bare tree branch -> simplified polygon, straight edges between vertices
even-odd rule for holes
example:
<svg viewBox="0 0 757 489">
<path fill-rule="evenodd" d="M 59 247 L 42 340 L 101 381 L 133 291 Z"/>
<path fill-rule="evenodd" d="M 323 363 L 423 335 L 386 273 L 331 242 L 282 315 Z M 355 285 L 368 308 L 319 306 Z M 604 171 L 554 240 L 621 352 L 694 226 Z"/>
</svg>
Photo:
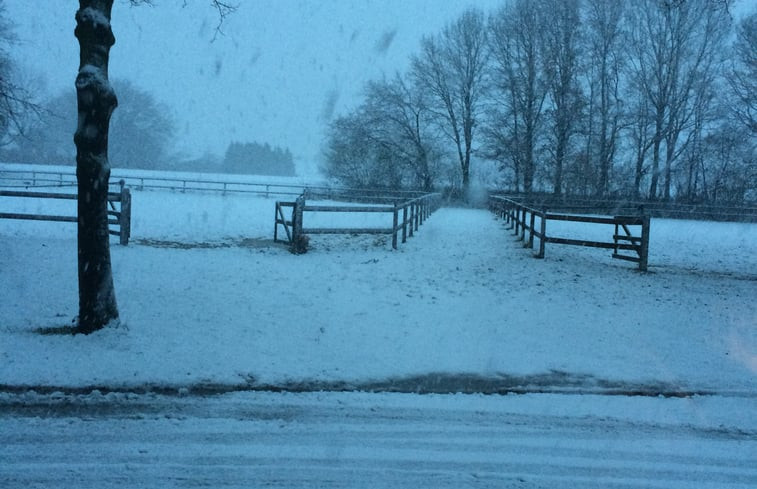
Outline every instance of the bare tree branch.
<svg viewBox="0 0 757 489">
<path fill-rule="evenodd" d="M 211 42 L 215 41 L 218 35 L 224 35 L 222 28 L 223 24 L 229 15 L 233 14 L 238 8 L 239 4 L 233 4 L 229 2 L 220 0 L 211 0 L 210 5 L 217 11 L 218 17 L 218 22 Z M 129 0 L 129 3 L 134 6 L 145 5 L 154 5 L 154 0 Z M 188 4 L 188 0 L 184 0 L 181 8 L 186 8 Z"/>
</svg>

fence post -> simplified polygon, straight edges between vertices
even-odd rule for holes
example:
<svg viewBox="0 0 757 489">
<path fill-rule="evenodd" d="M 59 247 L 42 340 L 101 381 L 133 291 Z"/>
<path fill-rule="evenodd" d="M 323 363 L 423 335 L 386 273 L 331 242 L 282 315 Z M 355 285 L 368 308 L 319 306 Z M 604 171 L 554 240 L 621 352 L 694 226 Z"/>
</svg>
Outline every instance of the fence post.
<svg viewBox="0 0 757 489">
<path fill-rule="evenodd" d="M 393 221 L 392 244 L 392 248 L 396 250 L 397 246 L 398 216 L 398 205 L 395 201 L 393 212 Z"/>
<path fill-rule="evenodd" d="M 406 243 L 407 237 L 407 224 L 408 210 L 407 205 L 403 205 L 403 213 L 402 234 L 402 244 Z"/>
<path fill-rule="evenodd" d="M 414 213 L 414 227 L 415 231 L 417 231 L 419 227 L 419 219 L 420 219 L 419 215 L 420 211 L 420 206 L 419 202 L 421 201 L 417 201 L 415 202 Z"/>
<path fill-rule="evenodd" d="M 274 242 L 278 242 L 277 234 L 278 236 L 278 225 L 280 202 L 276 201 L 275 205 L 274 228 Z"/>
<path fill-rule="evenodd" d="M 641 254 L 640 252 L 639 270 L 645 272 L 647 271 L 648 267 L 649 242 L 650 234 L 650 216 L 648 215 L 643 216 L 642 229 Z"/>
<path fill-rule="evenodd" d="M 535 215 L 535 214 L 532 209 L 530 216 L 530 224 L 528 245 L 532 250 L 534 247 Z"/>
<path fill-rule="evenodd" d="M 125 246 L 128 245 L 130 237 L 131 209 L 131 199 L 130 190 L 125 187 L 125 181 L 120 179 L 121 193 L 120 197 L 121 201 L 119 221 L 119 232 L 120 244 Z"/>
<path fill-rule="evenodd" d="M 292 239 L 291 248 L 294 253 L 299 254 L 307 252 L 307 244 L 303 231 L 303 218 L 305 203 L 305 197 L 303 193 L 296 200 L 294 204 L 292 216 Z"/>
<path fill-rule="evenodd" d="M 414 200 L 410 205 L 409 234 L 410 237 L 413 237 L 414 233 L 416 209 L 416 204 Z"/>
<path fill-rule="evenodd" d="M 539 252 L 537 258 L 543 259 L 545 255 L 546 231 L 546 209 L 540 213 L 541 220 L 540 227 L 540 235 L 541 233 Z"/>
<path fill-rule="evenodd" d="M 516 237 L 519 233 L 520 217 L 520 206 L 516 205 L 513 212 L 514 234 Z"/>
<path fill-rule="evenodd" d="M 303 225 L 303 218 L 305 202 L 305 198 L 303 194 L 296 199 L 295 204 L 293 211 L 293 239 L 298 238 L 302 235 Z"/>
</svg>

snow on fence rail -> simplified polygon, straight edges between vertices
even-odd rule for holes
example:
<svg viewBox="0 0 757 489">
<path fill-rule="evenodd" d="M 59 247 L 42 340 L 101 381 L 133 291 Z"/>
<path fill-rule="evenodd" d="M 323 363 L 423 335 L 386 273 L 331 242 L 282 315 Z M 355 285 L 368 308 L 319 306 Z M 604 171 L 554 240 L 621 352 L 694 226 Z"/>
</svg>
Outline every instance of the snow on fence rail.
<svg viewBox="0 0 757 489">
<path fill-rule="evenodd" d="M 406 199 L 423 195 L 420 191 L 393 191 L 365 189 L 337 188 L 320 185 L 244 181 L 254 176 L 230 175 L 226 178 L 222 175 L 210 174 L 206 176 L 184 175 L 179 172 L 137 171 L 120 171 L 114 170 L 111 175 L 111 182 L 123 180 L 127 186 L 140 190 L 200 191 L 207 192 L 256 194 L 267 198 L 271 196 L 298 196 L 304 193 L 310 198 L 315 197 L 331 200 L 342 200 L 351 202 L 368 201 L 393 201 L 397 199 Z M 74 170 L 69 171 L 44 169 L 39 171 L 31 165 L 9 165 L 0 167 L 0 188 L 44 188 L 77 187 L 77 182 Z"/>
<path fill-rule="evenodd" d="M 122 179 L 119 192 L 108 192 L 108 202 L 111 208 L 108 212 L 108 224 L 115 226 L 115 229 L 109 229 L 109 233 L 119 237 L 120 245 L 128 245 L 131 229 L 131 197 L 130 190 L 126 188 Z M 72 194 L 49 192 L 38 192 L 7 190 L 0 190 L 0 197 L 47 199 L 70 200 L 76 200 L 78 195 Z M 36 214 L 24 213 L 12 213 L 0 212 L 0 219 L 7 219 L 64 222 L 78 222 L 77 216 L 69 215 Z M 120 205 L 116 209 L 116 203 Z"/>
<path fill-rule="evenodd" d="M 650 220 L 649 215 L 604 217 L 561 213 L 548 213 L 545 209 L 539 210 L 506 197 L 491 196 L 489 203 L 490 209 L 507 222 L 521 240 L 526 241 L 526 234 L 528 230 L 527 247 L 534 248 L 534 237 L 539 238 L 539 250 L 535 257 L 544 259 L 546 243 L 612 249 L 614 258 L 638 263 L 639 270 L 648 271 Z M 547 224 L 549 220 L 598 224 L 613 225 L 615 230 L 611 241 L 598 241 L 551 236 L 547 234 Z M 640 226 L 640 235 L 634 236 L 629 226 Z M 633 251 L 636 255 L 620 253 L 621 251 Z M 536 223 L 539 219 L 538 230 Z"/>
<path fill-rule="evenodd" d="M 303 236 L 318 234 L 377 234 L 392 235 L 392 248 L 397 250 L 399 239 L 403 244 L 410 237 L 439 206 L 440 194 L 431 193 L 401 201 L 395 200 L 392 205 L 379 204 L 375 205 L 307 205 L 305 193 L 294 202 L 283 202 L 277 201 L 275 207 L 275 218 L 274 241 L 290 243 L 295 250 Z M 316 213 L 392 213 L 392 225 L 384 227 L 363 227 L 359 228 L 351 227 L 314 227 L 308 228 L 304 226 L 304 216 L 305 212 Z M 279 239 L 279 226 L 283 226 L 287 240 Z M 284 208 L 292 208 L 289 218 L 285 215 Z"/>
<path fill-rule="evenodd" d="M 154 190 L 191 191 L 206 191 L 226 193 L 249 193 L 267 196 L 274 195 L 300 195 L 305 186 L 286 184 L 236 181 L 231 179 L 170 176 L 124 174 L 114 172 L 111 176 L 111 181 L 122 180 L 128 186 L 141 190 L 148 189 Z M 0 185 L 6 188 L 15 187 L 27 188 L 34 187 L 75 187 L 77 183 L 75 173 L 44 170 L 13 170 L 3 169 L 0 173 Z"/>
</svg>

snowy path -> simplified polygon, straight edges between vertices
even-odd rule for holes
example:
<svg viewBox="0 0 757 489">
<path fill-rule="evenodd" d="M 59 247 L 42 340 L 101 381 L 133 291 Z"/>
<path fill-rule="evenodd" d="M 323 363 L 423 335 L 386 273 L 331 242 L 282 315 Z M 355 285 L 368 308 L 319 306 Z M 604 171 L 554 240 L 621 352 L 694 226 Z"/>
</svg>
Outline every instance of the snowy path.
<svg viewBox="0 0 757 489">
<path fill-rule="evenodd" d="M 119 487 L 332 487 L 381 488 L 385 487 L 444 488 L 479 487 L 506 488 L 751 488 L 757 485 L 757 432 L 702 423 L 691 410 L 691 400 L 669 399 L 594 398 L 590 396 L 436 396 L 348 394 L 286 394 L 246 393 L 207 398 L 168 398 L 156 396 L 90 396 L 79 398 L 0 399 L 0 487 L 11 489 L 34 487 L 114 488 Z M 664 413 L 658 421 L 636 414 L 639 407 Z M 665 415 L 680 419 L 671 424 Z"/>
</svg>

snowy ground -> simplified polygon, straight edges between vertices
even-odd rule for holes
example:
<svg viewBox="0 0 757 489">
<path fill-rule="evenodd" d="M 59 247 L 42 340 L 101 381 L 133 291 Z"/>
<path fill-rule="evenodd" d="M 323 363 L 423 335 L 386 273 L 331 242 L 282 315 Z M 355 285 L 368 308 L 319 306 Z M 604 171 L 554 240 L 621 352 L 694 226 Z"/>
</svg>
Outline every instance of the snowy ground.
<svg viewBox="0 0 757 489">
<path fill-rule="evenodd" d="M 115 279 L 123 325 L 87 336 L 41 335 L 38 330 L 68 325 L 76 313 L 76 244 L 73 224 L 0 220 L 0 487 L 309 487 L 748 488 L 757 483 L 757 225 L 653 220 L 649 274 L 637 273 L 633 264 L 612 260 L 608 251 L 548 245 L 545 260 L 535 260 L 492 214 L 481 210 L 442 208 L 396 252 L 387 236 L 314 236 L 310 253 L 298 257 L 272 242 L 274 202 L 256 196 L 147 192 L 135 192 L 132 244 L 112 247 Z M 0 198 L 0 208 L 47 213 L 74 212 L 72 202 L 42 203 Z M 318 216 L 322 226 L 357 225 L 348 215 Z M 563 235 L 599 233 L 606 239 L 613 230 L 552 228 Z M 424 396 L 388 392 L 469 392 Z M 516 392 L 524 395 L 484 396 L 474 392 Z M 334 392 L 355 389 L 380 393 Z M 280 388 L 303 392 L 264 392 Z"/>
<path fill-rule="evenodd" d="M 536 260 L 485 210 L 441 208 L 399 251 L 392 251 L 386 236 L 315 236 L 309 253 L 299 257 L 272 243 L 274 202 L 254 196 L 135 192 L 132 245 L 112 247 L 115 279 L 123 326 L 90 336 L 40 335 L 34 330 L 67 325 L 76 314 L 77 297 L 74 228 L 72 224 L 0 220 L 0 277 L 5 289 L 0 308 L 0 385 L 111 386 L 222 384 L 280 385 L 305 381 L 362 384 L 393 378 L 464 374 L 499 380 L 500 385 L 532 383 L 549 387 L 634 389 L 646 386 L 668 390 L 757 393 L 757 225 L 653 220 L 649 274 L 636 273 L 633 264 L 612 260 L 607 251 L 548 245 L 546 260 Z M 346 222 L 354 216 L 330 214 L 320 219 Z M 24 204 L 41 212 L 47 203 Z"/>
</svg>

